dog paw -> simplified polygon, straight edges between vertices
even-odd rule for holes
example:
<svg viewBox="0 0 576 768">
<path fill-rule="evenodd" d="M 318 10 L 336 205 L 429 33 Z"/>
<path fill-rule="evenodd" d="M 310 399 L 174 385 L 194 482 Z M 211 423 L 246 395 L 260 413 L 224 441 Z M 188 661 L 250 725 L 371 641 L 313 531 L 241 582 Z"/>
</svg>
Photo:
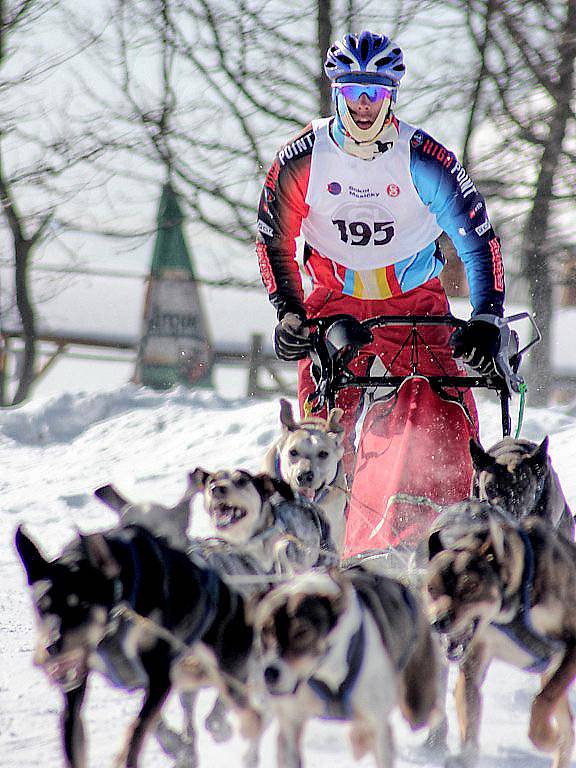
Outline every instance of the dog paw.
<svg viewBox="0 0 576 768">
<path fill-rule="evenodd" d="M 444 768 L 473 768 L 476 764 L 478 756 L 467 754 L 463 752 L 455 755 L 448 755 L 444 761 Z"/>
<path fill-rule="evenodd" d="M 532 705 L 529 729 L 528 735 L 535 747 L 544 752 L 551 752 L 555 750 L 558 745 L 559 739 L 559 732 L 551 717 L 551 712 L 549 707 L 536 700 Z"/>
</svg>

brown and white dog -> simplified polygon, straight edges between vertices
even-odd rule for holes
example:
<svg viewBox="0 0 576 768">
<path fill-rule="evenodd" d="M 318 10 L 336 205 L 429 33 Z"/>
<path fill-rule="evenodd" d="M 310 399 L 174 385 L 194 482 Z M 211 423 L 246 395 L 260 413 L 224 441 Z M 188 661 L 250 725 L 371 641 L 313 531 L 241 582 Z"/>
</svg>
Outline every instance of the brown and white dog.
<svg viewBox="0 0 576 768">
<path fill-rule="evenodd" d="M 451 763 L 468 768 L 476 764 L 479 753 L 479 731 L 481 715 L 481 686 L 491 659 L 499 659 L 521 669 L 542 674 L 542 687 L 531 705 L 529 737 L 537 748 L 554 753 L 553 768 L 568 768 L 574 744 L 573 719 L 567 693 L 576 675 L 576 547 L 545 521 L 535 516 L 516 521 L 507 520 L 487 510 L 487 520 L 463 527 L 454 527 L 443 536 L 435 533 L 435 554 L 428 565 L 425 590 L 430 621 L 445 640 L 449 659 L 460 664 L 456 692 L 456 704 L 462 739 L 460 754 Z"/>
<path fill-rule="evenodd" d="M 190 475 L 190 488 L 202 492 L 205 511 L 210 517 L 217 536 L 221 539 L 240 548 L 259 562 L 265 573 L 279 573 L 290 574 L 318 566 L 336 564 L 338 557 L 331 535 L 331 529 L 324 517 L 322 510 L 315 504 L 295 495 L 289 486 L 282 480 L 263 473 L 255 475 L 245 470 L 220 470 L 212 473 L 198 467 Z"/>
<path fill-rule="evenodd" d="M 299 421 L 295 421 L 291 404 L 284 399 L 280 399 L 280 419 L 282 427 L 281 435 L 275 443 L 270 446 L 264 458 L 263 471 L 285 481 L 294 493 L 301 494 L 321 507 L 330 526 L 332 537 L 337 549 L 341 553 L 344 545 L 346 518 L 349 494 L 342 464 L 344 428 L 340 423 L 342 409 L 333 408 L 327 418 L 309 417 Z"/>
<path fill-rule="evenodd" d="M 311 717 L 334 718 L 352 722 L 351 741 L 355 760 L 371 751 L 379 768 L 392 768 L 394 761 L 394 744 L 389 717 L 397 705 L 412 728 L 420 728 L 428 723 L 436 707 L 437 693 L 437 675 L 435 646 L 430 628 L 415 596 L 398 581 L 368 572 L 358 565 L 346 570 L 316 571 L 298 575 L 270 592 L 251 608 L 260 684 L 266 698 L 266 708 L 274 712 L 279 722 L 278 745 L 278 765 L 284 768 L 300 768 L 303 728 Z"/>
<path fill-rule="evenodd" d="M 531 515 L 537 515 L 549 521 L 570 540 L 574 540 L 574 518 L 562 491 L 559 479 L 552 466 L 548 451 L 548 440 L 547 436 L 540 444 L 527 440 L 507 437 L 497 442 L 487 452 L 477 443 L 471 439 L 470 448 L 474 469 L 472 484 L 472 495 L 480 499 L 485 499 L 500 506 L 517 519 Z"/>
</svg>

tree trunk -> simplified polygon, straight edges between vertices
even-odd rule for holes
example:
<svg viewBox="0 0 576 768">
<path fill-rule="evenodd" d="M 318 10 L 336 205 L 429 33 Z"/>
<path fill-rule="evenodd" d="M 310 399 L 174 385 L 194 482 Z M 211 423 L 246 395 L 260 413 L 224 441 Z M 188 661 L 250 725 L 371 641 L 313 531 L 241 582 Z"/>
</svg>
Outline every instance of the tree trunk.
<svg viewBox="0 0 576 768">
<path fill-rule="evenodd" d="M 550 396 L 553 378 L 550 353 L 552 324 L 553 288 L 549 258 L 554 249 L 548 242 L 554 178 L 559 167 L 568 122 L 571 116 L 571 100 L 574 89 L 574 62 L 576 55 L 576 0 L 569 0 L 562 40 L 559 47 L 560 57 L 556 105 L 550 117 L 548 138 L 543 153 L 532 207 L 523 233 L 522 256 L 535 318 L 543 337 L 542 342 L 531 351 L 530 386 L 531 404 L 545 406 Z"/>
<path fill-rule="evenodd" d="M 318 0 L 317 13 L 318 24 L 317 29 L 318 50 L 320 63 L 320 73 L 318 78 L 319 112 L 321 117 L 327 117 L 331 115 L 332 110 L 332 106 L 330 82 L 324 73 L 324 63 L 327 51 L 332 42 L 332 21 L 331 17 L 332 5 L 331 0 Z"/>
<path fill-rule="evenodd" d="M 37 337 L 34 309 L 30 299 L 29 290 L 28 271 L 31 248 L 30 240 L 29 241 L 15 242 L 15 282 L 16 302 L 22 325 L 24 348 L 17 389 L 13 399 L 14 406 L 27 398 L 34 380 L 35 372 Z"/>
</svg>

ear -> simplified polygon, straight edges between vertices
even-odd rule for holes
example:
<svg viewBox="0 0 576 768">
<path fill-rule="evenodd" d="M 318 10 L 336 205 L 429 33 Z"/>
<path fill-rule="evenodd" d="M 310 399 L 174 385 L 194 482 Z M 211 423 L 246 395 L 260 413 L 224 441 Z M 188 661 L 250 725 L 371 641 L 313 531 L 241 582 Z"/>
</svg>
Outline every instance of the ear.
<svg viewBox="0 0 576 768">
<path fill-rule="evenodd" d="M 200 467 L 198 467 L 188 474 L 188 491 L 193 493 L 203 491 L 211 474 Z"/>
<path fill-rule="evenodd" d="M 44 557 L 36 545 L 26 533 L 23 526 L 21 524 L 17 529 L 15 537 L 15 543 L 18 553 L 26 571 L 29 585 L 48 576 L 50 564 Z"/>
<path fill-rule="evenodd" d="M 538 470 L 542 474 L 544 473 L 548 464 L 548 449 L 549 439 L 547 435 L 540 445 L 530 454 L 529 459 L 530 465 Z"/>
<path fill-rule="evenodd" d="M 294 419 L 292 406 L 286 399 L 282 398 L 280 400 L 280 419 L 281 423 L 287 431 L 292 431 L 296 429 L 297 425 Z"/>
<path fill-rule="evenodd" d="M 286 501 L 294 501 L 294 493 L 288 484 L 283 480 L 273 477 L 266 473 L 261 473 L 253 477 L 253 483 L 264 502 L 278 492 Z"/>
<path fill-rule="evenodd" d="M 102 573 L 108 579 L 113 579 L 119 576 L 121 568 L 118 562 L 114 557 L 106 540 L 103 534 L 99 533 L 85 535 L 79 535 L 89 561 L 91 565 Z"/>
<path fill-rule="evenodd" d="M 94 494 L 99 500 L 118 513 L 119 513 L 127 506 L 129 506 L 130 502 L 118 492 L 114 486 L 109 484 L 96 489 Z"/>
<path fill-rule="evenodd" d="M 340 424 L 340 421 L 343 414 L 343 410 L 339 408 L 334 408 L 329 412 L 326 428 L 326 433 L 333 433 L 337 435 L 341 435 L 345 431 L 343 425 Z"/>
<path fill-rule="evenodd" d="M 470 453 L 472 460 L 473 466 L 476 471 L 484 471 L 494 466 L 494 458 L 489 453 L 485 452 L 480 444 L 473 439 L 470 439 L 469 445 Z"/>
</svg>

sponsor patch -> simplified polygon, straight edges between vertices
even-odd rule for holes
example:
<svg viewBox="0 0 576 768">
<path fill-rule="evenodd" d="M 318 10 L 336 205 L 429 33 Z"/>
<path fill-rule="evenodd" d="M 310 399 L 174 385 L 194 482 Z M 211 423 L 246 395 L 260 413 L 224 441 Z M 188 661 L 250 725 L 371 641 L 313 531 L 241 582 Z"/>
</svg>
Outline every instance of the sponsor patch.
<svg viewBox="0 0 576 768">
<path fill-rule="evenodd" d="M 340 183 L 335 181 L 333 182 L 328 183 L 327 188 L 328 192 L 333 195 L 339 195 L 342 191 L 342 187 Z"/>
<path fill-rule="evenodd" d="M 257 223 L 257 227 L 258 231 L 265 235 L 269 237 L 273 237 L 274 233 L 273 229 L 266 223 L 262 219 L 258 219 Z"/>
<path fill-rule="evenodd" d="M 394 184 L 389 184 L 387 187 L 387 192 L 388 196 L 393 197 L 397 197 L 400 193 L 400 189 L 398 185 Z"/>
<path fill-rule="evenodd" d="M 423 141 L 423 135 L 421 131 L 416 131 L 413 135 L 410 141 L 411 147 L 416 148 L 422 145 Z"/>
<path fill-rule="evenodd" d="M 496 236 L 489 241 L 489 246 L 492 259 L 492 267 L 494 279 L 494 288 L 498 291 L 504 291 L 504 272 L 499 240 Z"/>
<path fill-rule="evenodd" d="M 378 198 L 381 194 L 378 192 L 374 192 L 368 188 L 360 188 L 355 186 L 349 185 L 348 188 L 348 192 L 351 196 L 356 198 L 363 199 Z"/>
<path fill-rule="evenodd" d="M 309 152 L 312 150 L 314 143 L 314 135 L 312 131 L 288 144 L 278 153 L 278 161 L 283 167 L 287 161 Z"/>
<path fill-rule="evenodd" d="M 477 235 L 481 236 L 487 232 L 491 228 L 491 224 L 489 220 L 487 218 L 483 223 L 475 228 L 475 233 L 476 231 Z"/>
<path fill-rule="evenodd" d="M 268 293 L 272 294 L 276 292 L 277 286 L 276 282 L 269 259 L 265 243 L 257 242 L 257 253 L 260 271 L 263 283 Z"/>
<path fill-rule="evenodd" d="M 455 161 L 455 156 L 441 144 L 428 137 L 424 140 L 422 149 L 424 154 L 426 154 L 438 161 L 442 166 L 448 169 L 452 167 Z"/>
<path fill-rule="evenodd" d="M 480 201 L 476 203 L 476 204 L 472 210 L 470 210 L 468 215 L 471 220 L 475 218 L 478 213 L 483 207 L 483 203 Z"/>
</svg>

